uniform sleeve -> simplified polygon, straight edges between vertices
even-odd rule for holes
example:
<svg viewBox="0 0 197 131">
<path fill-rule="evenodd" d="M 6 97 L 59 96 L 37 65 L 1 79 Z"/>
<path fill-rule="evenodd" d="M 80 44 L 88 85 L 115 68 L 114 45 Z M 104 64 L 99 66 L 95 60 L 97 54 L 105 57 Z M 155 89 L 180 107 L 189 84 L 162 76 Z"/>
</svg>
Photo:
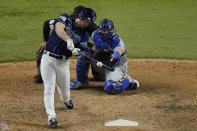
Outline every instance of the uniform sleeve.
<svg viewBox="0 0 197 131">
<path fill-rule="evenodd" d="M 56 20 L 57 22 L 61 22 L 62 23 L 66 26 L 68 26 L 68 24 L 72 23 L 72 22 L 68 16 L 67 14 L 61 14 Z"/>
<path fill-rule="evenodd" d="M 115 37 L 114 42 L 116 45 L 114 49 L 119 48 L 120 48 L 124 51 L 122 52 L 125 53 L 125 46 L 123 40 L 120 38 L 116 38 Z"/>
</svg>

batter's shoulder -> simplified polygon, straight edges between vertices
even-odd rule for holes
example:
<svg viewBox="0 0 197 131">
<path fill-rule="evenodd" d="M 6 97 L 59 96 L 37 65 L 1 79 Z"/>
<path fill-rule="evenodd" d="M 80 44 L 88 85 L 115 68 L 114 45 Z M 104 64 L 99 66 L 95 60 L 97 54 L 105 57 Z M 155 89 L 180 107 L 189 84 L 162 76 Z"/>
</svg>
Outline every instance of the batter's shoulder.
<svg viewBox="0 0 197 131">
<path fill-rule="evenodd" d="M 60 22 L 64 24 L 64 25 L 68 25 L 72 24 L 72 18 L 66 13 L 62 14 L 55 20 L 58 22 Z"/>
<path fill-rule="evenodd" d="M 113 32 L 112 39 L 117 39 L 118 38 L 119 39 L 120 38 L 118 34 L 114 33 Z"/>
</svg>

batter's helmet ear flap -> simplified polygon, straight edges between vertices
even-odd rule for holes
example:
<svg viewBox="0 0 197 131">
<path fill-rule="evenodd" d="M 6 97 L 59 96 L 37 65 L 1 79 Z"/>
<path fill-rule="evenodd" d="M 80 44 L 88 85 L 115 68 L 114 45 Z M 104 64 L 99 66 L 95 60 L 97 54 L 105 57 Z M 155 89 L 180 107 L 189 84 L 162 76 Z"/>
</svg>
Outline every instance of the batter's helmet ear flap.
<svg viewBox="0 0 197 131">
<path fill-rule="evenodd" d="M 91 19 L 91 22 L 94 22 L 95 21 L 97 17 L 96 18 L 96 14 L 94 10 L 90 8 L 86 8 L 88 14 Z"/>
</svg>

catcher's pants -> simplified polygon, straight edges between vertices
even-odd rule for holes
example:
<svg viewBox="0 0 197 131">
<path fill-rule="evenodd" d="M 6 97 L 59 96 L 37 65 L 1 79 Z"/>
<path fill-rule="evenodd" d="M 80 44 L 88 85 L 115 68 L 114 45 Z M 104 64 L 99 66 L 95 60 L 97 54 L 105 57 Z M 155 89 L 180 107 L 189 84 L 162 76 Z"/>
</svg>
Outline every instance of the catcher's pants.
<svg viewBox="0 0 197 131">
<path fill-rule="evenodd" d="M 69 64 L 69 60 L 67 59 L 63 60 L 57 59 L 47 55 L 48 54 L 43 54 L 41 61 L 41 74 L 43 79 L 44 85 L 44 102 L 46 110 L 46 112 L 48 116 L 48 120 L 49 120 L 56 117 L 56 115 L 54 107 L 54 99 L 55 87 L 57 83 L 58 92 L 62 101 L 62 102 L 66 102 L 70 100 L 70 79 Z"/>
<path fill-rule="evenodd" d="M 37 74 L 41 74 L 40 67 L 41 60 L 43 53 L 43 52 L 38 51 L 37 50 L 36 55 L 37 69 Z"/>
<path fill-rule="evenodd" d="M 124 63 L 124 64 L 117 66 L 114 67 L 115 70 L 113 71 L 106 70 L 106 82 L 108 80 L 112 80 L 116 82 L 126 77 L 127 76 L 126 72 L 127 74 L 127 62 Z"/>
<path fill-rule="evenodd" d="M 115 66 L 114 69 L 116 70 L 112 71 L 106 70 L 105 74 L 106 72 L 106 81 L 109 80 L 114 80 L 112 81 L 117 82 L 127 78 L 128 77 L 130 82 L 131 82 L 135 79 L 133 79 L 129 76 L 127 74 L 127 69 L 128 65 L 127 67 L 127 62 L 126 62 L 121 65 Z"/>
</svg>

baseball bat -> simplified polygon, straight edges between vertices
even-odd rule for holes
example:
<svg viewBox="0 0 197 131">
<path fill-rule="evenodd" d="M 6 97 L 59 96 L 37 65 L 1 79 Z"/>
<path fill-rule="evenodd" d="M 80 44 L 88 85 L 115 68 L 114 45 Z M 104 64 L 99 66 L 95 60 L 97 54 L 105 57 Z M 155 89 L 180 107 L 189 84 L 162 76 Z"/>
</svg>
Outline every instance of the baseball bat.
<svg viewBox="0 0 197 131">
<path fill-rule="evenodd" d="M 83 55 L 87 58 L 97 63 L 98 62 L 100 62 L 95 59 L 83 53 L 80 53 Z M 112 67 L 110 67 L 102 63 L 104 68 L 105 68 L 111 71 L 114 71 L 114 68 Z"/>
</svg>

